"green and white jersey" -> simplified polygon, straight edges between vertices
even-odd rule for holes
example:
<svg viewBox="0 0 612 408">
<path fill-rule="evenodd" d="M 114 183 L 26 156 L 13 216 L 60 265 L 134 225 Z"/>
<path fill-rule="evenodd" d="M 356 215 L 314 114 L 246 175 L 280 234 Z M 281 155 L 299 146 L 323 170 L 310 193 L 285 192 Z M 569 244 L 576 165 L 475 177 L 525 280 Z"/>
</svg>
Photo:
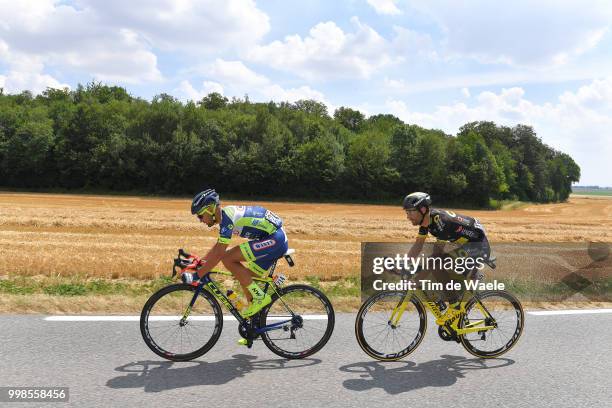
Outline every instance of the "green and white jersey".
<svg viewBox="0 0 612 408">
<path fill-rule="evenodd" d="M 221 209 L 220 235 L 218 242 L 225 244 L 230 242 L 232 235 L 237 235 L 252 240 L 258 240 L 266 237 L 275 232 L 282 227 L 282 219 L 272 212 L 260 206 L 228 206 Z"/>
</svg>

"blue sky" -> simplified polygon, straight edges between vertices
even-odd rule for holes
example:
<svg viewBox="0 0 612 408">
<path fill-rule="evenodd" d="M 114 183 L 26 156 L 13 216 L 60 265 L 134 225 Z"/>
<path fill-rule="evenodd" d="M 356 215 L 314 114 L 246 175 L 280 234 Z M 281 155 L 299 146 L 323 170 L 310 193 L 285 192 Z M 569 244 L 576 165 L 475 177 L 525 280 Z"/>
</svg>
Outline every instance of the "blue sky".
<svg viewBox="0 0 612 408">
<path fill-rule="evenodd" d="M 94 80 L 125 86 L 133 95 L 149 98 L 164 91 L 184 100 L 197 100 L 213 90 L 230 97 L 247 95 L 253 101 L 317 99 L 325 103 L 331 112 L 340 105 L 356 108 L 368 115 L 390 112 L 405 121 L 455 134 L 460 126 L 473 120 L 491 120 L 511 127 L 519 123 L 533 126 L 544 142 L 573 156 L 583 170 L 580 184 L 611 185 L 612 81 L 612 7 L 607 1 L 521 1 L 507 2 L 484 0 L 460 2 L 392 0 L 298 1 L 206 0 L 122 0 L 12 1 L 0 0 L 0 87 L 12 94 L 27 89 L 37 93 L 48 87 L 71 87 Z"/>
</svg>

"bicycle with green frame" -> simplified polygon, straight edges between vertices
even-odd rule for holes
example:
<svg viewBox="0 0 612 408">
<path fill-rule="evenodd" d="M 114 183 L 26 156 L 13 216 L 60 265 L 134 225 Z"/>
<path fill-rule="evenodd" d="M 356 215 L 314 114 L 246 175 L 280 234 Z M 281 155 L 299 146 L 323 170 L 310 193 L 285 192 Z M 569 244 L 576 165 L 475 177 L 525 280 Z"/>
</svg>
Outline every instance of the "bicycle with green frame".
<svg viewBox="0 0 612 408">
<path fill-rule="evenodd" d="M 455 341 L 462 344 L 469 353 L 482 358 L 494 358 L 506 353 L 515 345 L 522 333 L 524 325 L 524 312 L 518 299 L 508 292 L 499 290 L 481 291 L 463 290 L 460 299 L 460 314 L 449 315 L 445 317 L 439 307 L 440 303 L 423 290 L 385 291 L 374 294 L 363 303 L 356 317 L 355 331 L 358 342 L 363 351 L 373 358 L 383 361 L 395 361 L 405 357 L 416 349 L 423 339 L 427 328 L 427 309 L 435 316 L 439 336 L 446 341 Z M 486 261 L 491 268 L 495 268 L 495 258 Z"/>
<path fill-rule="evenodd" d="M 259 338 L 275 354 L 288 359 L 301 359 L 316 353 L 327 343 L 333 331 L 335 320 L 334 310 L 328 298 L 316 288 L 300 284 L 283 286 L 283 280 L 274 276 L 276 265 L 275 261 L 265 277 L 253 277 L 262 287 L 263 291 L 272 295 L 272 302 L 251 318 L 244 318 L 230 298 L 226 294 L 222 285 L 212 279 L 211 275 L 232 276 L 229 272 L 214 269 L 193 284 L 178 283 L 167 286 L 154 293 L 145 304 L 140 317 L 140 328 L 144 341 L 153 352 L 166 359 L 174 361 L 188 361 L 204 355 L 217 343 L 222 331 L 224 318 L 220 303 L 238 320 L 238 333 L 247 340 L 248 348 L 253 346 L 253 341 Z M 173 277 L 193 265 L 196 258 L 180 249 L 179 256 L 174 260 Z M 283 256 L 290 266 L 294 265 L 291 255 L 295 250 L 289 249 Z"/>
</svg>

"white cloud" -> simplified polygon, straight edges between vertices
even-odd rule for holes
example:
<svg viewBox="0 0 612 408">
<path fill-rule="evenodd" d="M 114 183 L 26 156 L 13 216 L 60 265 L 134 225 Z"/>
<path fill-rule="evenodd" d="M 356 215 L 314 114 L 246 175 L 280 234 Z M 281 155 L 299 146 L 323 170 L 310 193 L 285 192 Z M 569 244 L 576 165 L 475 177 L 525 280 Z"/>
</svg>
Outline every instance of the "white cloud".
<svg viewBox="0 0 612 408">
<path fill-rule="evenodd" d="M 595 63 L 587 63 L 572 67 L 566 66 L 562 67 L 507 69 L 503 71 L 482 72 L 463 74 L 451 74 L 444 72 L 439 75 L 429 75 L 424 79 L 398 78 L 385 78 L 382 83 L 387 92 L 398 94 L 408 94 L 426 92 L 431 92 L 439 90 L 456 88 L 493 86 L 497 85 L 506 86 L 514 86 L 522 84 L 533 84 L 560 83 L 581 80 L 591 80 L 601 76 L 601 72 L 612 72 L 612 64 L 608 61 L 599 61 Z"/>
<path fill-rule="evenodd" d="M 589 3 L 588 8 L 581 2 L 559 1 L 537 1 L 521 0 L 510 2 L 493 2 L 486 0 L 479 0 L 468 2 L 447 2 L 439 0 L 433 0 L 426 2 L 412 1 L 411 6 L 430 16 L 438 23 L 445 38 L 445 52 L 459 57 L 470 57 L 486 63 L 498 63 L 525 66 L 546 66 L 552 64 L 565 64 L 577 56 L 595 48 L 609 31 L 612 21 L 612 6 L 604 0 L 596 0 Z"/>
<path fill-rule="evenodd" d="M 276 84 L 271 84 L 260 90 L 260 91 L 265 98 L 269 100 L 294 102 L 303 99 L 312 99 L 324 103 L 328 106 L 328 110 L 334 108 L 326 99 L 322 93 L 307 86 L 301 86 L 297 88 L 290 88 L 286 89 Z"/>
<path fill-rule="evenodd" d="M 397 15 L 402 14 L 401 10 L 396 6 L 396 0 L 367 0 L 368 4 L 373 7 L 378 14 L 389 15 Z"/>
<path fill-rule="evenodd" d="M 462 102 L 439 106 L 431 113 L 413 111 L 404 101 L 393 99 L 388 100 L 384 109 L 409 123 L 415 123 L 425 127 L 441 129 L 448 133 L 455 134 L 464 123 L 483 120 L 493 121 L 500 125 L 514 126 L 519 123 L 532 126 L 544 142 L 571 155 L 582 168 L 582 180 L 586 180 L 590 184 L 610 185 L 609 174 L 609 162 L 612 152 L 609 142 L 612 125 L 612 77 L 601 80 L 596 80 L 580 88 L 575 92 L 566 91 L 553 103 L 538 104 L 527 99 L 524 90 L 519 87 L 503 89 L 499 93 L 483 92 L 477 95 L 474 104 L 468 105 Z"/>
<path fill-rule="evenodd" d="M 470 98 L 471 95 L 469 89 L 465 87 L 461 89 L 462 96 L 466 98 Z"/>
<path fill-rule="evenodd" d="M 43 71 L 80 72 L 96 79 L 124 83 L 140 83 L 163 80 L 163 76 L 158 68 L 156 50 L 199 54 L 212 51 L 248 47 L 260 40 L 269 30 L 268 16 L 258 9 L 252 0 L 138 0 L 127 2 L 123 0 L 111 0 L 103 2 L 88 0 L 75 0 L 69 3 L 52 0 L 41 0 L 36 2 L 0 0 L 0 37 L 4 46 L 0 51 L 0 62 L 4 62 L 14 74 L 2 73 L 6 87 L 39 87 L 41 83 L 53 83 L 50 76 Z M 12 68 L 15 60 L 34 58 L 43 66 L 38 71 L 39 77 L 30 75 L 30 80 L 16 78 L 17 72 Z M 19 72 L 25 76 L 28 72 Z"/>
<path fill-rule="evenodd" d="M 429 34 L 415 31 L 404 27 L 394 26 L 395 35 L 392 42 L 393 42 L 394 51 L 404 58 L 417 56 L 420 58 L 427 58 L 431 60 L 434 60 L 439 58 L 438 52 L 436 51 L 434 42 Z"/>
<path fill-rule="evenodd" d="M 270 29 L 269 17 L 259 9 L 253 0 L 106 0 L 102 2 L 95 0 L 79 0 L 79 5 L 94 11 L 99 20 L 99 25 L 116 30 L 127 27 L 143 36 L 153 48 L 172 51 L 181 50 L 191 53 L 218 51 L 222 49 L 247 47 L 259 41 Z"/>
<path fill-rule="evenodd" d="M 0 59 L 4 59 L 8 57 L 8 44 L 6 44 L 1 38 L 0 41 Z"/>
<path fill-rule="evenodd" d="M 186 100 L 190 100 L 197 101 L 201 100 L 205 96 L 201 92 L 196 90 L 190 82 L 186 80 L 180 82 L 178 89 L 176 89 L 182 98 L 180 99 Z"/>
<path fill-rule="evenodd" d="M 54 88 L 59 89 L 66 88 L 70 88 L 69 84 L 62 83 L 53 77 L 49 75 L 38 72 L 9 71 L 7 76 L 0 76 L 0 86 L 8 93 L 16 94 L 21 92 L 24 90 L 28 90 L 35 94 L 39 94 L 48 88 Z"/>
<path fill-rule="evenodd" d="M 210 64 L 205 71 L 208 76 L 216 80 L 238 88 L 255 88 L 263 86 L 269 83 L 269 81 L 265 76 L 258 74 L 247 67 L 240 61 L 228 61 L 221 59 L 216 59 L 214 63 Z"/>
<path fill-rule="evenodd" d="M 569 107 L 578 108 L 585 108 L 606 113 L 612 113 L 612 78 L 601 80 L 595 80 L 589 85 L 580 87 L 576 93 L 569 92 L 565 92 L 559 97 L 560 102 Z"/>
<path fill-rule="evenodd" d="M 202 89 L 206 94 L 207 95 L 211 93 L 216 93 L 223 94 L 223 89 L 222 85 L 216 82 L 212 81 L 205 81 L 204 80 Z"/>
<path fill-rule="evenodd" d="M 283 101 L 294 102 L 301 99 L 314 99 L 326 104 L 330 110 L 333 106 L 326 100 L 324 94 L 307 86 L 300 86 L 296 88 L 284 88 L 274 83 L 268 78 L 251 70 L 241 61 L 229 61 L 218 59 L 212 63 L 198 68 L 196 72 L 210 79 L 204 81 L 202 90 L 198 91 L 187 81 L 182 81 L 179 90 L 185 99 L 198 100 L 214 90 L 227 96 L 235 96 L 242 97 L 248 93 L 250 100 L 279 102 Z"/>
<path fill-rule="evenodd" d="M 223 95 L 224 91 L 222 85 L 216 82 L 210 81 L 203 81 L 202 86 L 200 90 L 196 90 L 190 82 L 186 80 L 180 82 L 179 86 L 176 90 L 182 97 L 183 101 L 199 101 L 209 94 L 215 92 Z"/>
<path fill-rule="evenodd" d="M 357 17 L 352 17 L 351 21 L 355 31 L 346 33 L 332 21 L 320 23 L 310 29 L 308 37 L 303 38 L 298 35 L 292 35 L 285 37 L 283 41 L 274 41 L 267 45 L 254 47 L 246 54 L 249 59 L 311 80 L 355 77 L 362 78 L 368 78 L 375 72 L 393 62 L 390 52 L 390 43 L 369 26 L 360 22 Z"/>
<path fill-rule="evenodd" d="M 29 90 L 35 94 L 39 94 L 47 88 L 71 88 L 68 84 L 62 83 L 50 75 L 42 73 L 44 66 L 38 57 L 20 56 L 18 57 L 12 57 L 9 61 L 9 68 L 5 75 L 0 75 L 0 87 L 4 88 L 5 92 L 10 93 L 19 93 L 25 90 Z"/>
<path fill-rule="evenodd" d="M 59 70 L 80 70 L 97 79 L 133 83 L 162 79 L 157 66 L 157 58 L 148 48 L 140 34 L 126 28 L 114 30 L 99 24 L 95 11 L 87 8 L 77 8 L 52 1 L 26 2 L 9 2 L 0 0 L 0 33 L 6 45 L 6 49 L 0 57 L 14 70 L 18 61 L 30 59 L 37 61 L 37 72 L 42 73 L 46 67 L 53 67 Z M 14 81 L 14 87 L 20 86 L 35 87 L 37 83 L 34 76 L 30 84 L 26 81 Z M 22 74 L 29 72 L 27 67 L 19 65 Z M 44 79 L 50 76 L 41 74 Z"/>
<path fill-rule="evenodd" d="M 408 89 L 409 85 L 408 85 L 407 81 L 406 81 L 402 79 L 393 79 L 385 77 L 383 81 L 384 86 L 388 89 L 390 90 L 394 89 L 398 91 L 405 91 Z"/>
</svg>

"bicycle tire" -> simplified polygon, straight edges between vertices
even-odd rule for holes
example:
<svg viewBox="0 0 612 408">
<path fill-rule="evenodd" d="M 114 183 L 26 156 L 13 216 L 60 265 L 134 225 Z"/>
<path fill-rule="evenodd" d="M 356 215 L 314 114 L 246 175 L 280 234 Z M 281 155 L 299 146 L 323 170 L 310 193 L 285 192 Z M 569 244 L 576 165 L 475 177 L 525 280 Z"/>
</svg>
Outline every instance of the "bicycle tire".
<svg viewBox="0 0 612 408">
<path fill-rule="evenodd" d="M 141 313 L 140 322 L 140 328 L 143 339 L 149 348 L 160 357 L 173 361 L 188 361 L 201 356 L 210 350 L 216 343 L 220 337 L 223 326 L 223 313 L 217 300 L 206 290 L 202 290 L 199 295 L 202 299 L 197 299 L 185 326 L 179 324 L 183 313 L 193 296 L 197 287 L 186 284 L 174 284 L 163 288 L 154 293 L 145 304 Z M 211 336 L 205 344 L 193 351 L 182 353 L 177 353 L 161 343 L 161 334 L 180 332 L 181 349 L 182 345 L 183 335 L 191 341 L 188 328 L 192 326 L 199 327 L 194 322 L 199 320 L 203 322 L 212 321 L 214 316 L 214 326 Z M 165 326 L 170 328 L 158 334 L 152 334 L 152 321 L 168 322 Z M 171 303 L 164 309 L 163 305 L 159 308 L 161 316 L 152 316 L 151 313 L 162 300 Z M 167 315 L 165 310 L 172 306 L 171 302 L 180 304 L 181 309 L 174 311 L 174 306 L 171 314 Z M 210 306 L 212 316 L 205 314 L 201 316 L 195 315 L 201 310 L 206 312 L 206 305 Z M 205 324 L 212 327 L 213 324 L 201 323 L 202 328 Z M 178 299 L 168 299 L 174 295 Z M 199 300 L 208 302 L 199 304 Z"/>
<path fill-rule="evenodd" d="M 513 295 L 505 291 L 485 291 L 476 294 L 466 305 L 466 315 L 459 321 L 458 328 L 460 329 L 466 326 L 470 321 L 470 312 L 474 311 L 476 316 L 472 315 L 472 320 L 479 320 L 483 317 L 481 312 L 475 312 L 474 308 L 479 300 L 491 314 L 498 326 L 494 329 L 484 331 L 480 333 L 467 334 L 459 336 L 463 346 L 470 354 L 483 358 L 494 358 L 506 353 L 513 347 L 519 339 L 524 329 L 524 312 L 519 300 Z M 508 326 L 509 340 L 502 340 L 498 348 L 491 350 L 485 350 L 479 347 L 479 342 L 487 342 L 487 335 L 490 340 L 494 336 L 492 331 L 497 330 L 497 336 L 501 341 L 501 325 L 500 312 L 494 311 L 495 302 L 491 301 L 494 296 L 505 300 L 507 304 L 508 316 L 516 319 L 516 327 L 512 328 Z M 512 306 L 511 310 L 508 305 Z"/>
<path fill-rule="evenodd" d="M 263 309 L 259 316 L 260 327 L 266 326 L 268 321 L 272 322 L 272 317 L 277 320 L 281 315 L 277 313 L 283 313 L 282 318 L 291 318 L 293 314 L 300 316 L 302 320 L 302 326 L 285 330 L 273 330 L 262 333 L 261 337 L 266 346 L 274 353 L 284 358 L 291 359 L 302 359 L 315 353 L 325 346 L 332 334 L 335 323 L 335 315 L 333 307 L 328 298 L 319 290 L 306 285 L 292 285 L 280 289 L 273 295 L 271 303 Z M 321 338 L 313 345 L 306 349 L 288 350 L 284 344 L 293 344 L 298 345 L 297 336 L 291 338 L 292 334 L 304 335 L 310 329 L 313 334 L 315 331 L 322 332 Z M 306 313 L 295 313 L 298 308 L 315 310 L 306 301 L 303 305 L 299 305 L 298 298 L 295 302 L 291 296 L 299 292 L 312 295 L 320 302 L 321 310 L 316 310 L 321 314 L 313 316 L 305 316 Z M 288 340 L 296 340 L 296 342 L 288 342 Z M 286 339 L 287 331 L 290 337 Z M 291 311 L 286 311 L 288 306 Z"/>
<path fill-rule="evenodd" d="M 422 341 L 425 336 L 427 328 L 427 318 L 425 308 L 420 300 L 415 296 L 411 296 L 404 291 L 387 291 L 375 294 L 369 298 L 362 304 L 356 317 L 355 326 L 355 334 L 359 345 L 364 352 L 371 357 L 377 360 L 384 361 L 396 361 L 405 357 L 416 349 Z M 398 335 L 394 332 L 399 329 L 400 325 L 393 327 L 388 319 L 385 323 L 385 315 L 390 316 L 392 310 L 375 311 L 374 308 L 378 301 L 385 300 L 387 297 L 391 303 L 389 306 L 396 305 L 403 301 L 405 296 L 409 296 L 409 301 L 417 313 L 418 317 L 418 328 L 413 338 L 405 348 L 397 342 L 400 348 L 391 352 L 381 351 L 379 346 L 372 344 L 383 330 L 391 330 L 393 338 L 397 340 Z M 366 324 L 366 317 L 371 313 L 383 313 L 377 320 L 381 322 L 370 326 L 383 326 L 383 329 L 373 338 L 367 339 L 371 336 L 364 333 L 364 327 Z M 403 316 L 410 316 L 411 311 L 405 310 Z"/>
</svg>

